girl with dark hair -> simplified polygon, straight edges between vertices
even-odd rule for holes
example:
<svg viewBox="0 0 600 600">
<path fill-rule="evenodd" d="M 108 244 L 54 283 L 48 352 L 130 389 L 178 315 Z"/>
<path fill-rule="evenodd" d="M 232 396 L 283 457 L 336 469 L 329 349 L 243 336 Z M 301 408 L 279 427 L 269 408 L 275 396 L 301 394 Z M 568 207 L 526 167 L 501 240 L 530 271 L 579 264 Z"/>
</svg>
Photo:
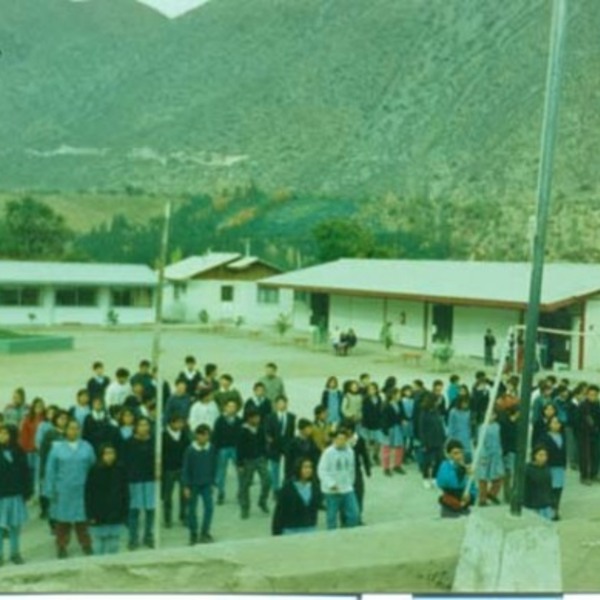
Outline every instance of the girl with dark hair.
<svg viewBox="0 0 600 600">
<path fill-rule="evenodd" d="M 130 502 L 129 507 L 129 550 L 136 550 L 139 546 L 139 522 L 141 511 L 145 513 L 145 524 L 143 542 L 146 547 L 153 548 L 154 544 L 153 530 L 154 526 L 155 496 L 155 446 L 151 431 L 151 423 L 149 419 L 141 417 L 136 423 L 133 436 L 124 445 L 124 463 L 126 468 L 129 485 Z"/>
<path fill-rule="evenodd" d="M 382 400 L 376 383 L 369 383 L 366 388 L 362 403 L 362 421 L 360 429 L 360 434 L 364 439 L 375 464 L 379 464 L 380 459 L 379 454 L 381 443 L 381 432 Z"/>
<path fill-rule="evenodd" d="M 308 533 L 316 530 L 317 524 L 319 507 L 322 501 L 320 488 L 316 481 L 313 462 L 308 459 L 300 459 L 296 464 L 293 477 L 288 480 L 281 489 L 272 521 L 272 535 L 282 535 Z"/>
<path fill-rule="evenodd" d="M 325 388 L 322 394 L 321 404 L 327 409 L 327 422 L 332 425 L 337 426 L 341 419 L 342 399 L 343 397 L 342 392 L 339 387 L 338 377 L 332 376 L 327 379 Z"/>
<path fill-rule="evenodd" d="M 12 425 L 19 428 L 23 419 L 26 415 L 29 409 L 26 403 L 26 396 L 24 388 L 21 387 L 14 390 L 12 397 L 11 403 L 5 408 L 3 416 L 5 425 Z"/>
<path fill-rule="evenodd" d="M 119 549 L 121 531 L 128 518 L 129 508 L 129 491 L 125 468 L 117 462 L 117 451 L 114 445 L 106 444 L 99 447 L 98 461 L 90 471 L 86 480 L 85 497 L 86 515 L 91 528 L 94 554 L 98 555 L 118 553 Z"/>
<path fill-rule="evenodd" d="M 382 432 L 382 453 L 381 462 L 386 476 L 391 476 L 393 472 L 401 474 L 406 473 L 402 465 L 404 454 L 404 449 L 405 443 L 403 426 L 407 419 L 403 407 L 400 390 L 395 389 L 387 393 L 382 412 L 381 430 Z"/>
<path fill-rule="evenodd" d="M 497 420 L 498 414 L 496 410 L 493 411 L 490 421 L 484 431 L 483 425 L 480 429 L 480 433 L 478 442 L 481 448 L 478 464 L 476 466 L 477 477 L 479 482 L 479 506 L 487 506 L 490 502 L 494 504 L 500 504 L 500 499 L 498 498 L 504 478 L 505 471 L 499 424 Z"/>
<path fill-rule="evenodd" d="M 0 566 L 4 561 L 4 537 L 6 532 L 10 545 L 10 560 L 15 564 L 24 564 L 20 552 L 20 534 L 22 525 L 27 519 L 26 502 L 31 494 L 30 479 L 28 475 L 28 466 L 25 454 L 16 442 L 16 429 L 3 424 L 0 428 Z"/>
<path fill-rule="evenodd" d="M 435 396 L 430 392 L 426 392 L 420 403 L 419 418 L 419 425 L 418 429 L 422 452 L 422 466 L 423 484 L 426 489 L 431 489 L 435 484 L 435 480 L 439 466 L 443 458 L 443 449 L 446 435 L 443 418 L 438 408 Z"/>
<path fill-rule="evenodd" d="M 541 440 L 548 452 L 548 465 L 550 469 L 552 486 L 552 507 L 554 511 L 553 520 L 560 520 L 559 511 L 561 498 L 565 482 L 565 478 L 567 461 L 566 440 L 564 435 L 563 426 L 558 417 L 554 416 L 549 423 L 549 430 Z"/>
<path fill-rule="evenodd" d="M 32 483 L 31 490 L 37 492 L 39 483 L 39 454 L 37 450 L 35 441 L 37 429 L 45 419 L 45 406 L 42 398 L 36 397 L 33 401 L 27 415 L 22 421 L 19 433 L 19 445 L 26 455 L 29 468 L 29 474 Z"/>
<path fill-rule="evenodd" d="M 476 494 L 476 488 L 474 482 L 467 488 L 469 475 L 472 471 L 471 467 L 466 464 L 463 445 L 460 441 L 450 439 L 446 446 L 446 460 L 441 464 L 437 474 L 437 484 L 442 493 L 439 499 L 442 518 L 455 518 L 468 515 L 470 511 L 469 507 L 475 502 Z"/>
<path fill-rule="evenodd" d="M 544 518 L 549 519 L 553 519 L 555 514 L 552 508 L 553 501 L 552 496 L 552 478 L 550 469 L 548 465 L 548 450 L 542 445 L 537 445 L 533 447 L 532 456 L 532 462 L 526 466 L 525 477 L 523 506 L 534 511 Z"/>
</svg>

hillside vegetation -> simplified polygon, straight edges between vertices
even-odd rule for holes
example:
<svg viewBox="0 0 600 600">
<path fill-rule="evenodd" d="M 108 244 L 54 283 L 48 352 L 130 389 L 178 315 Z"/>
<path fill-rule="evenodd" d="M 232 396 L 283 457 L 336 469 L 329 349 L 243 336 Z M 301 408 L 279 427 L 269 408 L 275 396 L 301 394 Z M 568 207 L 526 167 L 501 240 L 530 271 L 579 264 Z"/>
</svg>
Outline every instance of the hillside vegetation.
<svg viewBox="0 0 600 600">
<path fill-rule="evenodd" d="M 23 0 L 2 3 L 0 25 L 2 89 L 0 93 L 0 204 L 29 193 L 53 206 L 77 232 L 107 227 L 118 212 L 137 227 L 159 214 L 166 195 L 184 204 L 194 198 L 206 227 L 197 248 L 239 243 L 240 236 L 265 239 L 279 252 L 285 246 L 315 256 L 311 230 L 321 219 L 357 217 L 393 255 L 451 255 L 455 257 L 512 259 L 527 256 L 527 220 L 533 211 L 551 4 L 545 0 L 368 0 L 216 0 L 174 21 L 129 0 L 93 0 L 79 4 L 65 0 Z M 598 49 L 600 15 L 596 0 L 571 2 L 555 177 L 553 219 L 549 251 L 550 258 L 599 260 L 600 189 L 593 162 L 600 152 L 600 56 Z M 261 189 L 259 204 L 250 208 L 239 190 Z"/>
</svg>

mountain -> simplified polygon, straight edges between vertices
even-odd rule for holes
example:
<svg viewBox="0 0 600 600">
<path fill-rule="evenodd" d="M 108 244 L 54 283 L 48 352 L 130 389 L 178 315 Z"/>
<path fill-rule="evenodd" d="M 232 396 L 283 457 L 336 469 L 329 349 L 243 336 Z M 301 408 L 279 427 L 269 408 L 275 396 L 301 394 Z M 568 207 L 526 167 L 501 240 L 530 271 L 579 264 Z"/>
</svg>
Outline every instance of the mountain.
<svg viewBox="0 0 600 600">
<path fill-rule="evenodd" d="M 539 0 L 213 0 L 172 20 L 134 0 L 18 0 L 0 0 L 0 190 L 98 193 L 136 189 L 152 194 L 208 193 L 252 182 L 266 190 L 286 189 L 336 198 L 380 198 L 390 193 L 402 198 L 477 199 L 501 205 L 518 200 L 529 215 L 533 203 L 543 101 L 551 2 Z M 597 44 L 600 22 L 597 0 L 571 1 L 555 180 L 556 196 L 566 202 L 584 202 L 597 211 L 599 191 L 594 162 L 600 151 L 600 55 Z"/>
</svg>

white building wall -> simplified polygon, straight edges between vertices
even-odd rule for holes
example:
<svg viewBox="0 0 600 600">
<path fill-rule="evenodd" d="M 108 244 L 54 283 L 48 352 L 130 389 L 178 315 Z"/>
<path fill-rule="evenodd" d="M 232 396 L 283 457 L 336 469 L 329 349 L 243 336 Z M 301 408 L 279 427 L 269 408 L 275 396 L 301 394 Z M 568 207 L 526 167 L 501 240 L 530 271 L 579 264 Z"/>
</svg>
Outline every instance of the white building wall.
<svg viewBox="0 0 600 600">
<path fill-rule="evenodd" d="M 584 339 L 584 354 L 583 369 L 600 369 L 600 297 L 596 297 L 586 302 L 585 315 L 585 333 L 587 334 Z"/>
<path fill-rule="evenodd" d="M 455 306 L 454 311 L 453 334 L 453 340 L 452 344 L 456 353 L 465 356 L 484 357 L 484 348 L 483 339 L 486 331 L 489 327 L 495 335 L 497 343 L 495 353 L 497 359 L 509 327 L 510 326 L 519 324 L 520 311 L 503 309 Z"/>
<path fill-rule="evenodd" d="M 422 302 L 414 302 L 391 299 L 388 299 L 386 309 L 386 320 L 392 322 L 393 326 L 392 330 L 394 337 L 395 343 L 404 346 L 419 348 L 424 348 L 426 345 L 426 337 L 424 329 L 425 325 L 425 318 L 426 304 Z"/>
<path fill-rule="evenodd" d="M 292 306 L 293 328 L 299 331 L 311 331 L 311 324 L 310 322 L 312 313 L 309 301 L 310 296 L 307 297 L 307 301 L 294 301 L 293 291 L 292 293 Z"/>
<path fill-rule="evenodd" d="M 342 330 L 347 330 L 349 327 L 354 329 L 359 339 L 372 340 L 378 340 L 379 338 L 384 317 L 384 300 L 377 298 L 366 298 L 332 295 L 330 298 L 330 311 L 329 328 L 331 331 L 338 327 Z"/>
</svg>

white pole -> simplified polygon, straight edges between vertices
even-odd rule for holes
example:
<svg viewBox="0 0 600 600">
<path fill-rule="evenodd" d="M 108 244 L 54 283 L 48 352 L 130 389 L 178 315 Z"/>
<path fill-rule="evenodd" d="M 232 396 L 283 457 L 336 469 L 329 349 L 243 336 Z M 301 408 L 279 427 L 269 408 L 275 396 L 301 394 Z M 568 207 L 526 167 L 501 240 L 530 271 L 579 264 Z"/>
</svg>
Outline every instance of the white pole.
<svg viewBox="0 0 600 600">
<path fill-rule="evenodd" d="M 153 341 L 152 358 L 153 365 L 157 370 L 157 387 L 155 441 L 155 520 L 154 532 L 156 549 L 160 549 L 161 543 L 161 490 L 162 468 L 162 443 L 163 397 L 163 377 L 159 366 L 161 351 L 162 317 L 163 307 L 163 291 L 165 276 L 165 267 L 167 258 L 171 212 L 171 201 L 167 201 L 165 208 L 165 214 L 158 268 L 158 277 L 156 293 L 154 335 Z"/>
</svg>

